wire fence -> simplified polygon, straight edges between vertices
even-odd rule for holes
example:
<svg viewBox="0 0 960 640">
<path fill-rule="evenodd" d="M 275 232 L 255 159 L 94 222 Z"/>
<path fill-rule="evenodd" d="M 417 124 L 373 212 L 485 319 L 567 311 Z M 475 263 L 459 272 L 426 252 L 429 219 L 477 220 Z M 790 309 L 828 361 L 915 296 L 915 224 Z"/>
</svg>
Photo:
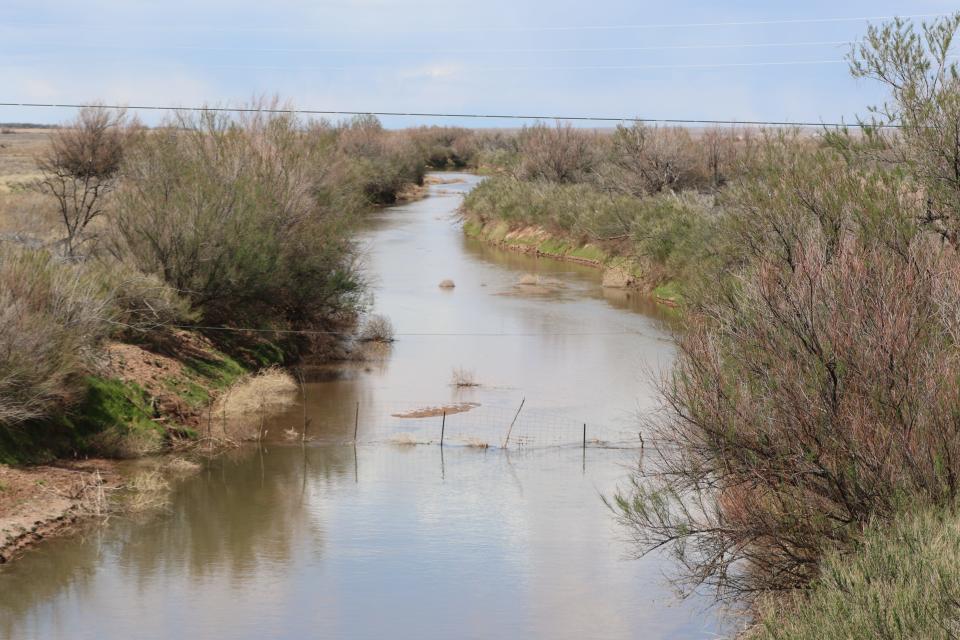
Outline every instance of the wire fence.
<svg viewBox="0 0 960 640">
<path fill-rule="evenodd" d="M 539 407 L 525 399 L 512 406 L 463 402 L 425 403 L 401 402 L 366 402 L 344 403 L 325 409 L 321 415 L 309 415 L 310 432 L 316 434 L 331 434 L 340 439 L 366 445 L 375 444 L 454 446 L 485 448 L 533 449 L 560 447 L 642 448 L 646 443 L 639 426 L 613 425 L 581 419 L 562 409 Z"/>
</svg>

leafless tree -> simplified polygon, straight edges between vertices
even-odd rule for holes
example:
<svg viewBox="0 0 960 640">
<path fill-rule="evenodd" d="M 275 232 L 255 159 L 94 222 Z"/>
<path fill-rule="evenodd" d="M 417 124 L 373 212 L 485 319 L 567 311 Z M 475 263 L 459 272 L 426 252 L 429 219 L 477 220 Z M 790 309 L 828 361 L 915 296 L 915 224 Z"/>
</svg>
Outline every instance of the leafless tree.
<svg viewBox="0 0 960 640">
<path fill-rule="evenodd" d="M 39 182 L 40 189 L 54 197 L 66 231 L 64 245 L 66 256 L 74 257 L 80 245 L 87 239 L 85 232 L 92 221 L 104 212 L 105 198 L 114 189 L 122 164 L 125 139 L 133 127 L 128 120 L 125 112 L 95 106 L 82 109 L 74 122 L 52 134 L 49 149 L 37 160 L 42 176 Z"/>
<path fill-rule="evenodd" d="M 524 129 L 520 136 L 519 144 L 521 161 L 518 169 L 520 178 L 545 180 L 561 183 L 573 183 L 582 181 L 595 170 L 598 160 L 598 140 L 597 135 L 575 129 L 568 123 L 558 123 L 553 127 L 540 124 Z"/>
</svg>

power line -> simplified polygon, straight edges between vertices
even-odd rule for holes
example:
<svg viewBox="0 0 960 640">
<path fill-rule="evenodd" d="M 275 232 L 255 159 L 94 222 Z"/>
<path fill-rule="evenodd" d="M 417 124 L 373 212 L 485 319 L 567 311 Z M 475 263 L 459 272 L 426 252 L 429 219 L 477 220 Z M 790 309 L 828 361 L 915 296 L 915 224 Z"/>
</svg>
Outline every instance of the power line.
<svg viewBox="0 0 960 640">
<path fill-rule="evenodd" d="M 768 19 L 734 21 L 667 23 L 584 25 L 492 26 L 451 27 L 443 28 L 423 28 L 407 31 L 407 33 L 515 32 L 638 30 L 696 28 L 710 28 L 845 23 L 880 21 L 888 21 L 896 18 L 911 19 L 941 18 L 954 15 L 951 13 L 918 14 L 875 16 Z M 256 26 L 256 27 L 212 25 L 122 25 L 123 30 L 193 30 L 227 32 L 299 32 L 370 33 L 370 29 L 337 28 Z M 56 23 L 9 23 L 1 26 L 12 28 L 76 28 L 76 24 Z M 84 24 L 83 29 L 116 30 L 118 25 L 94 24 Z"/>
<path fill-rule="evenodd" d="M 520 65 L 498 66 L 456 66 L 458 70 L 489 72 L 530 71 L 544 72 L 553 71 L 589 71 L 612 70 L 620 71 L 639 70 L 682 70 L 766 67 L 793 66 L 808 66 L 846 64 L 847 60 L 837 59 L 827 60 L 801 60 L 722 63 L 657 64 L 617 65 Z M 284 71 L 296 72 L 315 71 L 354 71 L 358 70 L 377 71 L 402 71 L 393 66 L 381 65 L 334 65 L 312 66 L 209 64 L 200 64 L 203 68 L 222 69 Z M 417 69 L 404 72 L 416 75 Z"/>
<path fill-rule="evenodd" d="M 779 42 L 749 43 L 723 43 L 606 47 L 525 48 L 457 49 L 360 49 L 356 48 L 248 47 L 220 47 L 177 45 L 135 46 L 105 44 L 69 43 L 41 44 L 31 43 L 31 46 L 45 47 L 116 50 L 133 51 L 193 51 L 216 52 L 271 53 L 328 53 L 389 55 L 408 54 L 443 54 L 466 55 L 499 54 L 548 53 L 620 53 L 624 52 L 732 49 L 811 47 L 822 46 L 848 46 L 855 43 L 849 40 L 831 41 Z"/>
<path fill-rule="evenodd" d="M 81 109 L 86 108 L 101 108 L 117 110 L 180 112 L 260 113 L 286 115 L 401 117 L 545 121 L 554 120 L 559 121 L 582 122 L 712 125 L 791 127 L 836 127 L 859 126 L 855 124 L 840 122 L 698 119 L 625 117 L 598 116 L 531 115 L 509 114 L 449 113 L 429 112 L 334 110 L 238 107 L 188 107 L 145 105 L 106 105 L 98 104 L 64 103 L 0 102 L 0 107 Z M 884 128 L 901 128 L 895 124 L 878 124 Z"/>
<path fill-rule="evenodd" d="M 502 72 L 604 71 L 707 70 L 746 68 L 812 66 L 844 64 L 848 61 L 841 59 L 822 59 L 820 60 L 798 60 L 719 63 L 694 63 L 596 65 L 511 65 L 503 66 L 453 65 L 457 71 Z M 314 72 L 325 71 L 393 71 L 414 76 L 424 72 L 418 69 L 404 70 L 388 65 L 334 65 L 312 66 L 219 64 L 192 64 L 190 65 L 210 69 L 228 69 L 258 71 Z M 57 59 L 58 66 L 63 66 L 62 60 Z M 444 65 L 442 69 L 447 69 L 451 65 Z M 34 62 L 46 62 L 41 59 Z"/>
</svg>

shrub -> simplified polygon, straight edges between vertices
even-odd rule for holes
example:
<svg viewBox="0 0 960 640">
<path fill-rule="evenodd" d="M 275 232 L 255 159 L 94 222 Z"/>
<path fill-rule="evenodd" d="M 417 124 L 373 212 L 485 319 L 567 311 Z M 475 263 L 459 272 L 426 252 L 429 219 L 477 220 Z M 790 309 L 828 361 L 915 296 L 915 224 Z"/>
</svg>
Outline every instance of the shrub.
<svg viewBox="0 0 960 640">
<path fill-rule="evenodd" d="M 85 266 L 91 277 L 112 300 L 114 335 L 119 338 L 139 342 L 145 341 L 158 344 L 169 335 L 171 329 L 177 326 L 194 322 L 197 318 L 187 298 L 176 291 L 155 275 L 143 273 L 129 265 L 108 258 L 88 262 Z"/>
<path fill-rule="evenodd" d="M 570 124 L 557 122 L 554 127 L 539 124 L 524 128 L 519 135 L 518 142 L 520 163 L 518 169 L 517 177 L 527 180 L 544 180 L 561 183 L 572 183 L 584 181 L 596 169 L 600 152 L 599 137 L 595 134 L 574 129 Z"/>
<path fill-rule="evenodd" d="M 611 195 L 586 184 L 567 185 L 545 182 L 526 182 L 506 177 L 488 178 L 467 195 L 464 206 L 467 213 L 484 221 L 503 220 L 514 227 L 530 225 L 542 226 L 550 232 L 569 237 L 576 243 L 617 243 L 617 254 L 630 254 L 644 259 L 651 269 L 648 277 L 653 287 L 662 279 L 692 280 L 698 270 L 704 269 L 718 222 L 711 203 L 690 195 L 682 196 L 668 194 L 640 199 L 623 195 Z"/>
<path fill-rule="evenodd" d="M 212 413 L 213 417 L 218 423 L 211 435 L 216 438 L 235 441 L 262 439 L 266 434 L 264 430 L 265 417 L 294 403 L 298 386 L 290 374 L 275 367 L 260 371 L 254 375 L 245 377 L 234 384 L 221 395 Z"/>
<path fill-rule="evenodd" d="M 47 252 L 16 249 L 0 244 L 0 427 L 11 427 L 46 416 L 58 409 L 76 388 L 77 376 L 83 369 L 94 348 L 109 330 L 110 298 L 77 267 L 58 263 Z"/>
<path fill-rule="evenodd" d="M 353 262 L 349 214 L 317 198 L 329 162 L 327 141 L 322 130 L 305 131 L 293 116 L 259 113 L 234 121 L 209 111 L 196 116 L 182 116 L 165 128 L 140 135 L 129 152 L 126 165 L 127 181 L 118 193 L 115 252 L 145 273 L 154 274 L 188 298 L 205 324 L 237 324 L 260 327 L 273 325 L 306 327 L 324 325 L 339 313 L 352 313 L 362 287 Z"/>
<path fill-rule="evenodd" d="M 452 385 L 459 388 L 475 387 L 480 386 L 476 379 L 475 372 L 461 367 L 456 367 L 452 373 Z"/>
<path fill-rule="evenodd" d="M 424 152 L 406 132 L 386 132 L 376 118 L 372 116 L 360 116 L 338 129 L 337 147 L 338 161 L 337 179 L 351 185 L 362 193 L 369 204 L 390 204 L 396 201 L 399 193 L 411 184 L 422 184 L 428 162 Z"/>
<path fill-rule="evenodd" d="M 359 334 L 359 339 L 368 342 L 393 342 L 394 338 L 394 328 L 389 318 L 383 315 L 375 314 L 367 318 L 363 325 Z"/>
<path fill-rule="evenodd" d="M 713 294 L 689 309 L 684 333 L 678 335 L 678 360 L 663 389 L 668 412 L 654 428 L 668 448 L 631 494 L 619 497 L 621 516 L 648 546 L 670 545 L 692 582 L 711 584 L 730 596 L 801 587 L 815 577 L 824 552 L 850 546 L 868 522 L 891 515 L 907 497 L 917 503 L 952 504 L 958 495 L 960 472 L 960 398 L 952 390 L 960 377 L 956 305 L 960 302 L 960 257 L 954 249 L 914 226 L 920 203 L 901 189 L 896 174 L 855 171 L 831 153 L 818 153 L 773 167 L 767 177 L 735 194 L 740 204 L 729 220 L 740 256 L 730 261 L 736 277 L 713 283 Z M 784 149 L 774 144 L 772 158 Z"/>
<path fill-rule="evenodd" d="M 849 640 L 872 640 L 876 638 L 946 640 L 956 638 L 960 621 L 960 521 L 955 510 L 924 509 L 917 513 L 900 514 L 890 522 L 875 522 L 867 531 L 853 554 L 831 553 L 825 560 L 821 575 L 807 592 L 797 594 L 784 601 L 770 601 L 761 607 L 760 621 L 749 637 L 758 640 L 818 640 L 822 638 L 843 638 Z"/>
<path fill-rule="evenodd" d="M 460 169 L 468 166 L 473 161 L 476 148 L 473 131 L 456 127 L 444 127 L 432 126 L 407 130 L 406 134 L 410 137 L 417 150 L 419 156 L 423 159 L 427 166 L 433 169 Z"/>
</svg>

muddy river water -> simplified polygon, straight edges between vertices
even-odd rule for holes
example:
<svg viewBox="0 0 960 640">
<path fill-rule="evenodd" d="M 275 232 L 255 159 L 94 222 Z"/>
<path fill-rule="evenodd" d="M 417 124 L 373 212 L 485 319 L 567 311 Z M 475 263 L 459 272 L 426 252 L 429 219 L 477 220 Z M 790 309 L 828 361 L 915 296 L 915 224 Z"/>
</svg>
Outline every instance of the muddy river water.
<svg viewBox="0 0 960 640">
<path fill-rule="evenodd" d="M 453 215 L 475 176 L 442 174 L 459 182 L 432 186 L 429 198 L 374 214 L 362 238 L 375 311 L 390 317 L 398 341 L 370 360 L 310 372 L 305 394 L 309 441 L 305 447 L 283 441 L 283 431 L 304 425 L 302 402 L 269 421 L 268 444 L 213 460 L 201 473 L 176 483 L 168 510 L 146 518 L 117 518 L 72 537 L 48 541 L 0 571 L 0 638 L 355 638 L 359 639 L 540 638 L 715 638 L 721 630 L 705 599 L 677 600 L 668 582 L 670 562 L 657 554 L 638 559 L 601 498 L 625 483 L 640 454 L 638 416 L 656 407 L 649 376 L 670 364 L 673 353 L 662 316 L 642 298 L 602 289 L 596 270 L 502 251 L 466 238 Z M 479 385 L 460 388 L 451 383 L 456 368 Z M 437 287 L 443 279 L 454 280 L 452 290 Z"/>
</svg>

